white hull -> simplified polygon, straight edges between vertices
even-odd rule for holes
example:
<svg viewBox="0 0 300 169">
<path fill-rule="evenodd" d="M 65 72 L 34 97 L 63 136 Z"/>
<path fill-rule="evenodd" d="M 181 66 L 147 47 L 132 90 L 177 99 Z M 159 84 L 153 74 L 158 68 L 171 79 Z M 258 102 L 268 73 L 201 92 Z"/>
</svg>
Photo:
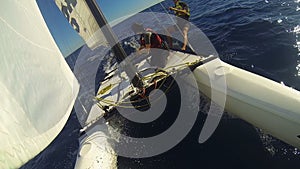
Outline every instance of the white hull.
<svg viewBox="0 0 300 169">
<path fill-rule="evenodd" d="M 238 68 L 225 63 L 218 59 L 216 59 L 198 67 L 194 70 L 194 74 L 197 80 L 199 90 L 209 97 L 211 97 L 211 91 L 213 90 L 215 97 L 214 101 L 217 103 L 222 105 L 222 99 L 218 98 L 226 95 L 225 110 L 234 115 L 239 117 L 270 134 L 295 147 L 300 148 L 300 92 L 278 83 L 263 77 Z M 221 77 L 225 77 L 226 83 L 226 90 L 221 86 L 215 85 L 214 89 L 211 89 L 210 81 L 214 81 Z M 207 70 L 213 70 L 208 73 Z"/>
<path fill-rule="evenodd" d="M 93 168 L 98 169 L 102 168 L 105 169 L 107 168 L 112 169 L 117 168 L 117 156 L 109 140 L 111 140 L 109 134 L 108 129 L 106 124 L 100 124 L 102 125 L 97 125 L 92 128 L 81 142 L 76 162 L 75 169 L 80 169 Z"/>
</svg>

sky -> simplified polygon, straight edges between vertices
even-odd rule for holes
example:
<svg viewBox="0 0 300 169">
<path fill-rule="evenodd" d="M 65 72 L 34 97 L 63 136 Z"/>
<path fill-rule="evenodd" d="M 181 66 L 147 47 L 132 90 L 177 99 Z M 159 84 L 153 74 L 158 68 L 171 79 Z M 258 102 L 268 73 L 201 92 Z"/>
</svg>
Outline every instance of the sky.
<svg viewBox="0 0 300 169">
<path fill-rule="evenodd" d="M 77 33 L 70 25 L 67 20 L 59 10 L 54 1 L 55 0 L 37 0 L 40 9 L 49 29 L 55 41 L 58 46 L 64 57 L 66 57 L 84 44 L 84 42 L 80 36 Z M 101 9 L 109 23 L 121 17 L 134 13 L 136 13 L 144 9 L 154 3 L 161 1 L 162 0 L 96 0 Z M 71 0 L 76 1 L 78 0 Z"/>
</svg>

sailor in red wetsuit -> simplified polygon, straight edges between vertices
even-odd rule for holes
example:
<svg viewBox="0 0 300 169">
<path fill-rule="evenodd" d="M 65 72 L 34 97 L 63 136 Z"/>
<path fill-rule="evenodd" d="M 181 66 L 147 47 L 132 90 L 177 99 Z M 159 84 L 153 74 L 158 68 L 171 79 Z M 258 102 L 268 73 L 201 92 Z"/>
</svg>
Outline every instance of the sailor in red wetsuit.
<svg viewBox="0 0 300 169">
<path fill-rule="evenodd" d="M 169 53 L 167 44 L 161 37 L 161 36 L 151 29 L 149 28 L 144 29 L 143 25 L 136 23 L 135 22 L 132 26 L 132 30 L 137 34 L 140 34 L 140 40 L 139 38 L 140 44 L 141 46 L 139 50 L 145 49 L 151 56 L 150 64 L 153 66 L 155 66 L 161 68 L 165 67 Z"/>
</svg>

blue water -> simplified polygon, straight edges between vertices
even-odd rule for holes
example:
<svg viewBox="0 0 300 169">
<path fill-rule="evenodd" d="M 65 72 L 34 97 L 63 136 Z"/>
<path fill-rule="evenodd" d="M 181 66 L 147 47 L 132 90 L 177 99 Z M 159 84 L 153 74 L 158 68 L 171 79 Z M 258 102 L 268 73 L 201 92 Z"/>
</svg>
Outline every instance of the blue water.
<svg viewBox="0 0 300 169">
<path fill-rule="evenodd" d="M 211 41 L 223 61 L 282 83 L 286 85 L 300 90 L 300 60 L 299 56 L 300 50 L 300 0 L 264 0 L 253 0 L 249 1 L 243 0 L 186 0 L 190 7 L 191 11 L 191 22 L 201 29 Z M 299 168 L 300 164 L 300 154 L 298 150 L 280 141 L 262 133 L 252 126 L 238 119 L 224 117 L 216 132 L 210 140 L 204 144 L 199 144 L 197 141 L 199 134 L 199 128 L 203 123 L 202 119 L 200 114 L 195 126 L 187 137 L 177 146 L 171 150 L 161 155 L 152 158 L 144 159 L 130 159 L 119 157 L 118 168 L 220 168 L 224 169 L 265 168 L 281 169 L 290 168 Z M 39 169 L 43 168 L 56 169 L 68 169 L 74 167 L 78 146 L 79 130 L 80 126 L 77 120 L 74 111 L 65 127 L 59 136 L 48 148 L 35 158 L 22 167 L 22 169 Z M 71 66 L 79 52 L 79 50 L 67 59 Z M 152 11 L 167 12 L 159 5 L 152 8 Z M 162 3 L 167 7 L 172 5 L 172 0 Z"/>
</svg>

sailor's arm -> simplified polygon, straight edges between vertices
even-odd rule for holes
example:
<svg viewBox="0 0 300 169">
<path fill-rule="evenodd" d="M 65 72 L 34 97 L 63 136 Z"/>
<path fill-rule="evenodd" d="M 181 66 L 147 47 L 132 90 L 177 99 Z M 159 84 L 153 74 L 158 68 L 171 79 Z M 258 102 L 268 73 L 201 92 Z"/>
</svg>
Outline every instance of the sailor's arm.
<svg viewBox="0 0 300 169">
<path fill-rule="evenodd" d="M 185 9 L 179 9 L 172 7 L 168 8 L 173 11 L 183 13 L 187 15 L 188 15 L 188 11 Z"/>
<path fill-rule="evenodd" d="M 145 45 L 146 49 L 149 49 L 151 46 L 151 37 L 152 33 L 150 32 L 146 32 L 145 35 Z"/>
<path fill-rule="evenodd" d="M 148 54 L 150 50 L 151 46 L 151 33 L 149 32 L 145 33 L 144 32 L 144 36 L 143 38 L 145 42 L 145 43 L 143 46 L 142 44 L 138 51 L 138 54 L 146 53 Z"/>
</svg>

